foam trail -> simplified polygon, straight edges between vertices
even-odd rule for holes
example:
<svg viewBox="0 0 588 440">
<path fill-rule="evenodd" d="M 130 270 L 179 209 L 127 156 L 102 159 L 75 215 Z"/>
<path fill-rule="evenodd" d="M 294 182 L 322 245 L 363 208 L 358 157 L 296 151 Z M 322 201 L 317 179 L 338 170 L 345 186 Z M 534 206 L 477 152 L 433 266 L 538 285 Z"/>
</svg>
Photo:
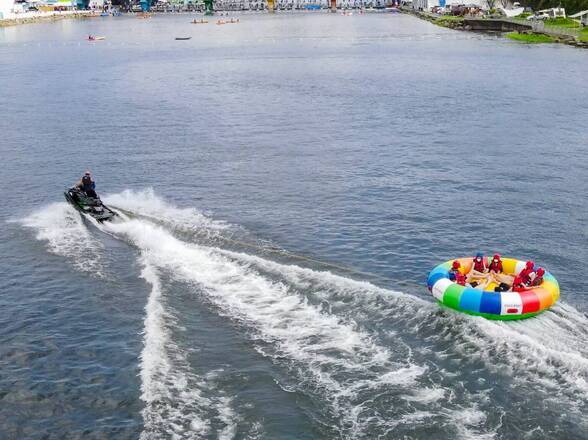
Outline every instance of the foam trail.
<svg viewBox="0 0 588 440">
<path fill-rule="evenodd" d="M 141 435 L 142 440 L 158 439 L 169 436 L 190 439 L 209 438 L 212 432 L 211 422 L 216 420 L 223 427 L 219 433 L 219 438 L 227 439 L 232 438 L 235 431 L 237 418 L 231 406 L 231 399 L 218 393 L 206 379 L 191 373 L 185 354 L 172 340 L 167 322 L 170 318 L 164 307 L 161 282 L 156 269 L 143 259 L 144 268 L 141 275 L 152 287 L 145 310 L 146 314 L 144 322 L 144 346 L 141 357 L 142 400 L 146 403 L 143 411 L 144 429 Z M 205 392 L 216 391 L 216 396 L 205 397 Z"/>
<path fill-rule="evenodd" d="M 101 277 L 105 276 L 104 264 L 102 256 L 103 246 L 101 242 L 94 238 L 85 225 L 83 220 L 79 213 L 66 202 L 54 203 L 32 214 L 20 221 L 22 225 L 36 231 L 36 238 L 47 243 L 47 250 L 56 255 L 62 256 L 72 261 L 75 267 L 83 271 Z"/>
<path fill-rule="evenodd" d="M 456 344 L 449 347 L 470 359 L 478 358 L 484 362 L 489 370 L 499 374 L 506 374 L 531 380 L 540 380 L 542 386 L 559 394 L 567 390 L 572 403 L 579 400 L 577 392 L 588 395 L 588 340 L 585 336 L 588 332 L 588 319 L 571 305 L 561 302 L 537 318 L 516 322 L 499 322 L 447 312 L 447 316 L 432 316 L 439 311 L 438 306 L 413 296 L 380 288 L 367 282 L 356 281 L 326 272 L 321 272 L 296 266 L 277 263 L 259 257 L 233 251 L 221 251 L 225 255 L 252 265 L 280 277 L 293 285 L 308 291 L 321 300 L 341 304 L 353 317 L 366 316 L 371 322 L 379 316 L 383 319 L 405 320 L 406 329 L 418 334 L 431 333 L 429 340 L 443 341 L 451 332 Z M 460 329 L 458 335 L 453 335 L 456 329 Z"/>
<path fill-rule="evenodd" d="M 144 346 L 141 356 L 142 399 L 145 403 L 143 414 L 145 428 L 141 436 L 142 440 L 155 439 L 164 433 L 184 434 L 183 430 L 185 426 L 190 426 L 193 435 L 203 436 L 209 431 L 209 425 L 207 421 L 200 417 L 199 411 L 188 411 L 192 401 L 197 403 L 203 400 L 197 388 L 186 390 L 188 379 L 181 371 L 171 365 L 170 350 L 178 351 L 171 340 L 169 333 L 165 323 L 166 313 L 161 300 L 161 287 L 158 275 L 153 267 L 146 263 L 141 275 L 152 287 L 145 310 L 146 314 L 144 322 Z"/>
<path fill-rule="evenodd" d="M 413 411 L 410 400 L 401 398 L 420 386 L 418 381 L 426 371 L 426 366 L 415 364 L 407 350 L 395 359 L 389 349 L 377 344 L 372 336 L 354 322 L 325 312 L 319 307 L 309 303 L 305 297 L 293 292 L 283 283 L 273 282 L 246 266 L 236 263 L 216 249 L 189 244 L 174 237 L 163 228 L 142 220 L 132 220 L 126 223 L 105 225 L 112 232 L 128 239 L 140 249 L 146 261 L 180 280 L 199 286 L 199 290 L 226 315 L 239 322 L 247 329 L 262 353 L 279 363 L 285 363 L 299 378 L 299 389 L 319 395 L 330 404 L 330 410 L 339 421 L 336 428 L 343 437 L 358 437 L 375 428 L 381 431 L 392 422 L 369 403 L 374 398 L 388 399 L 392 395 L 399 396 L 398 411 Z"/>
<path fill-rule="evenodd" d="M 186 438 L 207 438 L 218 428 L 219 438 L 232 439 L 239 417 L 232 407 L 232 399 L 216 388 L 213 380 L 199 377 L 192 373 L 185 354 L 171 339 L 170 328 L 173 324 L 165 309 L 160 278 L 155 267 L 142 258 L 144 268 L 141 276 L 152 286 L 145 309 L 144 330 L 144 347 L 140 356 L 142 400 L 146 403 L 142 413 L 145 427 L 141 436 L 143 440 L 156 439 L 170 435 Z M 48 252 L 68 258 L 78 268 L 93 275 L 104 276 L 103 244 L 92 235 L 83 218 L 72 206 L 64 202 L 52 204 L 19 221 L 22 225 L 35 231 L 37 239 L 47 243 Z M 107 228 L 87 217 L 97 228 L 109 232 Z M 195 219 L 185 212 L 187 218 Z"/>
<path fill-rule="evenodd" d="M 140 191 L 126 190 L 120 193 L 110 195 L 103 197 L 104 202 L 109 205 L 123 209 L 133 214 L 152 219 L 160 222 L 164 222 L 173 228 L 180 228 L 183 230 L 199 233 L 205 232 L 209 235 L 214 236 L 220 232 L 228 229 L 229 225 L 224 222 L 213 220 L 208 217 L 197 210 L 193 208 L 177 208 L 156 195 L 152 188 L 150 188 Z"/>
</svg>

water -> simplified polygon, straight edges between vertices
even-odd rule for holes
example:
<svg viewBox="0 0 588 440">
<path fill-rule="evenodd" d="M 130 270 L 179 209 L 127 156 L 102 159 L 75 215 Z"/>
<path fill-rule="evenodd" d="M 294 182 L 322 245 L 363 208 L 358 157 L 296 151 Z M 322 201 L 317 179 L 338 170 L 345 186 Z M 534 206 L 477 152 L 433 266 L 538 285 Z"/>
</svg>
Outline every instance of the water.
<svg viewBox="0 0 588 440">
<path fill-rule="evenodd" d="M 72 21 L 0 29 L 0 74 L 3 80 L 0 126 L 2 224 L 0 242 L 0 429 L 2 438 L 248 438 L 252 439 L 357 438 L 537 438 L 586 438 L 588 401 L 588 298 L 584 278 L 587 239 L 588 101 L 585 79 L 588 61 L 583 51 L 563 46 L 527 46 L 494 37 L 446 30 L 408 16 L 380 14 L 346 17 L 321 13 L 264 15 L 246 14 L 235 25 L 191 25 L 187 14 L 140 20 L 128 17 Z M 496 323 L 439 309 L 424 286 L 428 271 L 441 261 L 480 250 L 534 259 L 559 278 L 563 299 L 549 312 L 524 322 Z M 82 218 L 63 201 L 61 191 L 90 168 L 106 201 L 128 213 L 120 223 L 100 226 Z M 107 38 L 92 44 L 83 40 L 90 33 Z"/>
</svg>

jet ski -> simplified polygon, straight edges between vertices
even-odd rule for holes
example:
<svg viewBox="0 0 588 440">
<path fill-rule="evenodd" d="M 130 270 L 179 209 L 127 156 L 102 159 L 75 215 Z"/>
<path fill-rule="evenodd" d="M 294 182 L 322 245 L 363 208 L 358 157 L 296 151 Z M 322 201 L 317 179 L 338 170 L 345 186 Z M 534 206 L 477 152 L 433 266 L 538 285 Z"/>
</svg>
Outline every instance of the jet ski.
<svg viewBox="0 0 588 440">
<path fill-rule="evenodd" d="M 104 205 L 100 199 L 87 196 L 81 189 L 75 187 L 67 189 L 64 193 L 66 200 L 74 206 L 77 210 L 94 218 L 99 222 L 108 221 L 117 215 L 113 210 Z"/>
</svg>

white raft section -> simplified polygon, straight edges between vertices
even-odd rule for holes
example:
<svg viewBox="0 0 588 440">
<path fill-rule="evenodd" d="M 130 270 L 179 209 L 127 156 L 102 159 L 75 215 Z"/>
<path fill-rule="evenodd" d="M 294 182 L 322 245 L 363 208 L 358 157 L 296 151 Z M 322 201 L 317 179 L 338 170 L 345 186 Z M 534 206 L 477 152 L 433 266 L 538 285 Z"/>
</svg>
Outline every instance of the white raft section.
<svg viewBox="0 0 588 440">
<path fill-rule="evenodd" d="M 447 278 L 442 278 L 436 282 L 432 289 L 432 293 L 433 295 L 437 300 L 442 302 L 444 293 L 447 288 L 451 285 L 453 284 L 453 282 Z"/>
<path fill-rule="evenodd" d="M 523 310 L 522 298 L 517 292 L 500 292 L 501 298 L 501 315 L 521 315 Z M 433 297 L 442 303 L 444 294 L 447 288 L 455 283 L 447 278 L 440 278 L 433 286 L 431 290 Z M 522 262 L 522 267 L 519 261 L 516 268 L 518 274 L 524 266 L 526 262 Z M 507 312 L 507 310 L 511 310 L 516 308 L 516 312 L 511 311 Z"/>
</svg>

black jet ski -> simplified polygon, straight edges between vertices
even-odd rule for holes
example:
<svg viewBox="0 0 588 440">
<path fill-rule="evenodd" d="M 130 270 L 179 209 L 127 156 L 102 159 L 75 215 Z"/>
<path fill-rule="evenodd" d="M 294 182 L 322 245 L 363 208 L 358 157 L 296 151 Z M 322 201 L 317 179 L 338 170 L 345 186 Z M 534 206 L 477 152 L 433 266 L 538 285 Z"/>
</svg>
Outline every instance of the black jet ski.
<svg viewBox="0 0 588 440">
<path fill-rule="evenodd" d="M 64 193 L 66 200 L 74 206 L 77 210 L 94 218 L 99 222 L 107 221 L 110 220 L 117 215 L 115 212 L 102 203 L 101 199 L 87 196 L 83 191 L 75 187 L 67 189 Z"/>
</svg>

